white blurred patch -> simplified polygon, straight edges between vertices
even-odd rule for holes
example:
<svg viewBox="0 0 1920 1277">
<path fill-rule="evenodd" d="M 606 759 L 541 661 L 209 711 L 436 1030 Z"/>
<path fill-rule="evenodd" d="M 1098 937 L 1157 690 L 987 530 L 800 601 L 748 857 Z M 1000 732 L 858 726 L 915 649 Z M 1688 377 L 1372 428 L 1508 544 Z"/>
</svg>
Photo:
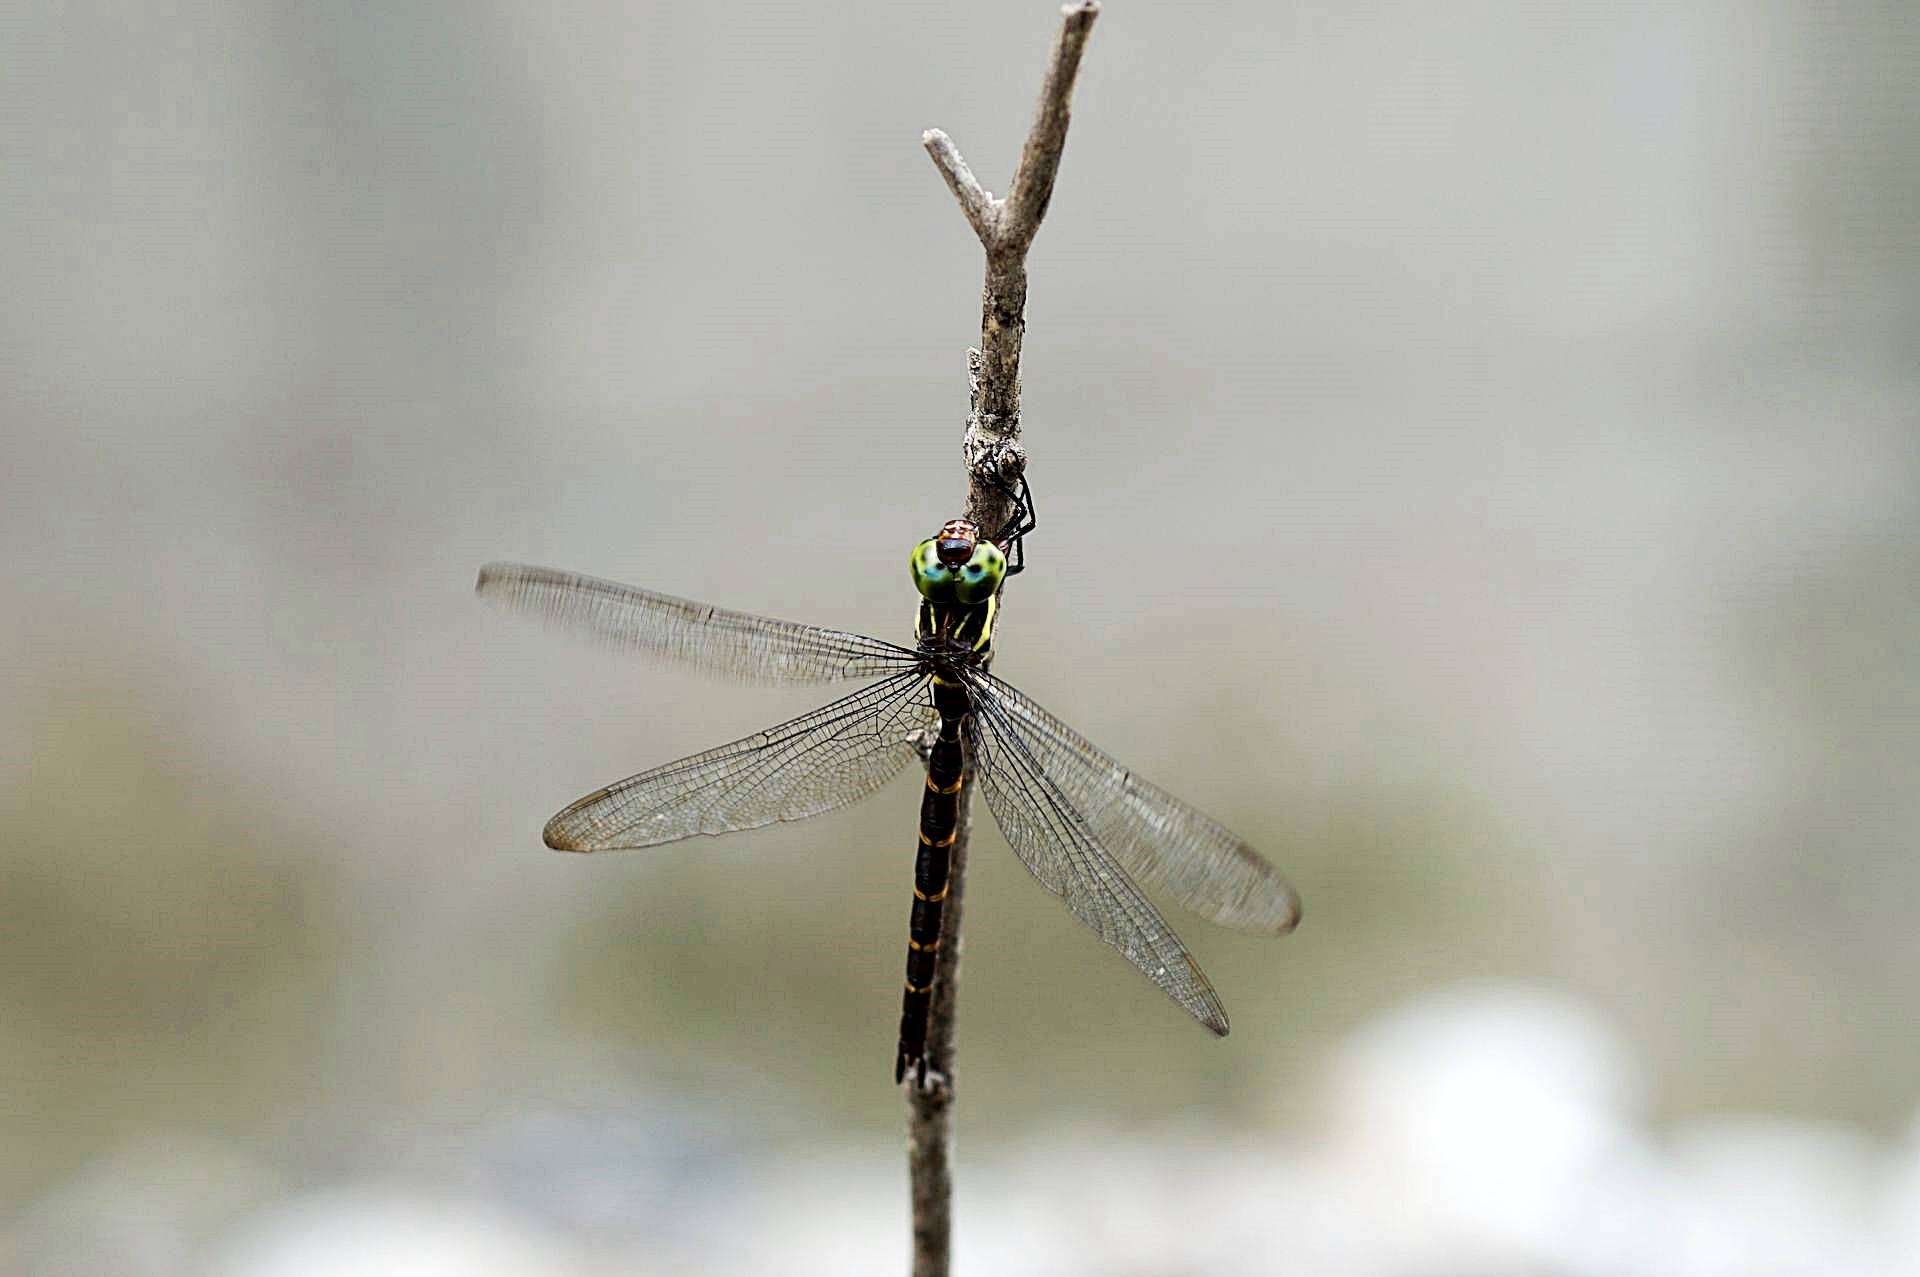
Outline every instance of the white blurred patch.
<svg viewBox="0 0 1920 1277">
<path fill-rule="evenodd" d="M 301 1197 L 244 1225 L 221 1247 L 207 1270 L 215 1277 L 405 1277 L 549 1277 L 586 1271 L 579 1258 L 565 1242 L 493 1205 L 444 1198 L 414 1189 L 368 1185 Z"/>
<path fill-rule="evenodd" d="M 1678 1230 L 1666 1252 L 1668 1270 L 1678 1277 L 1729 1277 L 1753 1273 L 1803 1274 L 1807 1277 L 1856 1277 L 1917 1271 L 1895 1262 L 1896 1241 L 1876 1227 L 1880 1193 L 1890 1161 L 1885 1150 L 1860 1132 L 1833 1124 L 1760 1117 L 1695 1122 L 1677 1131 L 1669 1146 L 1676 1179 L 1684 1188 Z"/>
<path fill-rule="evenodd" d="M 276 1170 L 237 1146 L 200 1135 L 169 1133 L 144 1137 L 84 1166 L 27 1208 L 0 1237 L 0 1270 L 10 1274 L 112 1274 L 116 1277 L 167 1277 L 188 1272 L 205 1239 L 239 1214 L 274 1200 L 285 1188 Z"/>
<path fill-rule="evenodd" d="M 1635 1156 L 1635 1138 L 1629 1124 L 1638 1094 L 1631 1062 L 1619 1042 L 1588 1010 L 1559 994 L 1518 985 L 1494 984 L 1450 988 L 1418 999 L 1358 1032 L 1336 1059 L 1334 1164 L 1359 1194 L 1379 1197 L 1405 1232 L 1460 1250 L 1463 1257 L 1503 1255 L 1546 1260 L 1612 1167 Z"/>
</svg>

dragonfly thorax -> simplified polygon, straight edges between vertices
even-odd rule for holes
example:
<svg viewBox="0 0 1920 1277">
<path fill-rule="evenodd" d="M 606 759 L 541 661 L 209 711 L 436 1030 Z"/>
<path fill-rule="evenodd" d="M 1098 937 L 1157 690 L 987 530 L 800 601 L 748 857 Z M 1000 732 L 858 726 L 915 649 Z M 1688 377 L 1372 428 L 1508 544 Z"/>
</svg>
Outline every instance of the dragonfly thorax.
<svg viewBox="0 0 1920 1277">
<path fill-rule="evenodd" d="M 998 596 L 990 596 L 984 603 L 976 604 L 921 602 L 917 612 L 916 635 L 921 653 L 935 673 L 951 674 L 955 666 L 975 666 L 983 664 L 990 654 L 994 618 L 997 612 Z"/>
</svg>

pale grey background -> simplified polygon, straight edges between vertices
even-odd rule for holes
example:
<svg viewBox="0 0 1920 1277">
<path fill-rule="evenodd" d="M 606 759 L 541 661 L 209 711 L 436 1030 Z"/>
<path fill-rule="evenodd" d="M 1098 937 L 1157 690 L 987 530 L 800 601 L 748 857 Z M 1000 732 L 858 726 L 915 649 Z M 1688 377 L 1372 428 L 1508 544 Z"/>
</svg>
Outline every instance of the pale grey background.
<svg viewBox="0 0 1920 1277">
<path fill-rule="evenodd" d="M 859 1269 L 844 1245 L 890 1271 L 905 1243 L 897 1102 L 886 1084 L 907 905 L 914 791 L 786 830 L 594 861 L 545 854 L 537 829 L 554 808 L 600 783 L 765 725 L 808 695 L 725 689 L 573 643 L 479 607 L 473 571 L 491 557 L 571 566 L 729 605 L 901 638 L 908 548 L 956 510 L 965 349 L 977 329 L 978 248 L 917 141 L 937 124 L 1003 190 L 1055 22 L 1050 4 L 9 4 L 0 10 L 0 1196 L 21 1271 L 304 1273 L 275 1211 L 319 1192 L 405 1232 L 418 1193 L 507 1228 L 538 1271 L 694 1271 L 676 1225 L 769 1248 L 759 1262 Z M 1328 1196 L 1369 1210 L 1411 1162 L 1378 1150 L 1343 1170 L 1353 1061 L 1404 999 L 1473 1059 L 1477 1024 L 1516 1015 L 1520 1075 L 1568 1073 L 1528 1043 L 1556 1023 L 1685 1217 L 1722 1199 L 1837 1222 L 1784 1271 L 1900 1272 L 1899 1184 L 1920 1185 L 1920 12 L 1908 4 L 1115 4 L 1089 46 L 1056 200 L 1032 256 L 1026 429 L 1043 524 L 1005 611 L 997 669 L 1140 770 L 1245 831 L 1297 880 L 1308 906 L 1298 935 L 1278 943 L 1183 924 L 1237 1027 L 1208 1040 L 1028 880 L 990 832 L 977 852 L 963 1030 L 961 1253 L 978 1272 L 1116 1270 L 1089 1259 L 1102 1201 L 1141 1271 L 1262 1271 L 1286 1249 L 1203 1242 L 1232 1191 L 1173 1204 L 1087 1169 L 1167 1159 L 1169 1182 L 1266 1186 L 1246 1217 Z M 1381 1225 L 1325 1245 L 1320 1272 L 1570 1270 L 1522 1165 L 1488 1183 L 1526 1229 L 1475 1231 L 1412 1189 Z M 1791 1209 L 1699 1171 L 1760 1163 L 1699 1131 L 1766 1114 Z"/>
</svg>

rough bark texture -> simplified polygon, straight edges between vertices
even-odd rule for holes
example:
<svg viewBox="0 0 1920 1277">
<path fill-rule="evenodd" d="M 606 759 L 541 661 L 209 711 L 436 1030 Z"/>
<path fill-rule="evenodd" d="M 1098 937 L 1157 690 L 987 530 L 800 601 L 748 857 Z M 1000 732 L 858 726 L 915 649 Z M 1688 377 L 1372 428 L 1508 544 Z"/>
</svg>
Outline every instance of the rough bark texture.
<svg viewBox="0 0 1920 1277">
<path fill-rule="evenodd" d="M 967 515 L 989 533 L 1004 526 L 1012 512 L 1011 486 L 1022 476 L 1027 461 L 1020 443 L 1020 362 L 1027 291 L 1026 254 L 1049 206 L 1067 131 L 1071 93 L 1084 46 L 1100 7 L 1091 1 L 1065 6 L 1033 123 L 1007 196 L 998 200 L 982 188 L 949 137 L 937 129 L 923 134 L 923 142 L 982 244 L 986 260 L 980 348 L 969 351 L 969 415 L 962 452 L 969 479 Z M 951 1123 L 961 929 L 972 797 L 971 768 L 961 794 L 948 897 L 929 1016 L 924 1079 L 910 1072 L 907 1081 L 914 1277 L 948 1277 L 951 1251 Z"/>
</svg>

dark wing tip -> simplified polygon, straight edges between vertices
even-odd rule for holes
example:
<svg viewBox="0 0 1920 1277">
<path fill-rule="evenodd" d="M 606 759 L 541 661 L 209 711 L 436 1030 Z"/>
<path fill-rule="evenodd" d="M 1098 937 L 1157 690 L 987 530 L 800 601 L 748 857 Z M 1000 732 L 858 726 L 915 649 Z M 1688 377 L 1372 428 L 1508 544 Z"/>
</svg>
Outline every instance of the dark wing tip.
<svg viewBox="0 0 1920 1277">
<path fill-rule="evenodd" d="M 1303 908 L 1300 896 L 1293 888 L 1286 887 L 1283 896 L 1285 907 L 1280 922 L 1272 934 L 1283 935 L 1290 933 L 1297 928 L 1303 917 Z"/>
<path fill-rule="evenodd" d="M 605 843 L 597 845 L 575 831 L 573 818 L 610 797 L 611 789 L 602 788 L 578 800 L 553 816 L 545 825 L 542 835 L 545 846 L 555 850 L 583 853 L 606 849 Z"/>
<path fill-rule="evenodd" d="M 1302 918 L 1302 901 L 1297 890 L 1251 847 L 1242 842 L 1239 846 L 1244 861 L 1258 868 L 1256 881 L 1247 884 L 1245 894 L 1231 904 L 1224 914 L 1215 916 L 1216 921 L 1251 934 L 1274 936 L 1286 935 L 1296 929 Z"/>
<path fill-rule="evenodd" d="M 1276 937 L 1285 935 L 1296 929 L 1302 919 L 1302 905 L 1298 893 L 1288 884 L 1269 872 L 1268 878 L 1255 890 L 1230 901 L 1182 900 L 1183 904 L 1217 924 L 1251 935 Z"/>
<path fill-rule="evenodd" d="M 485 596 L 491 588 L 511 577 L 521 574 L 524 570 L 518 565 L 502 562 L 491 562 L 481 566 L 475 584 L 475 591 L 477 595 Z"/>
<path fill-rule="evenodd" d="M 543 843 L 550 849 L 569 852 L 589 852 L 595 849 L 586 845 L 561 822 L 568 813 L 563 812 L 548 822 L 542 832 Z"/>
</svg>

